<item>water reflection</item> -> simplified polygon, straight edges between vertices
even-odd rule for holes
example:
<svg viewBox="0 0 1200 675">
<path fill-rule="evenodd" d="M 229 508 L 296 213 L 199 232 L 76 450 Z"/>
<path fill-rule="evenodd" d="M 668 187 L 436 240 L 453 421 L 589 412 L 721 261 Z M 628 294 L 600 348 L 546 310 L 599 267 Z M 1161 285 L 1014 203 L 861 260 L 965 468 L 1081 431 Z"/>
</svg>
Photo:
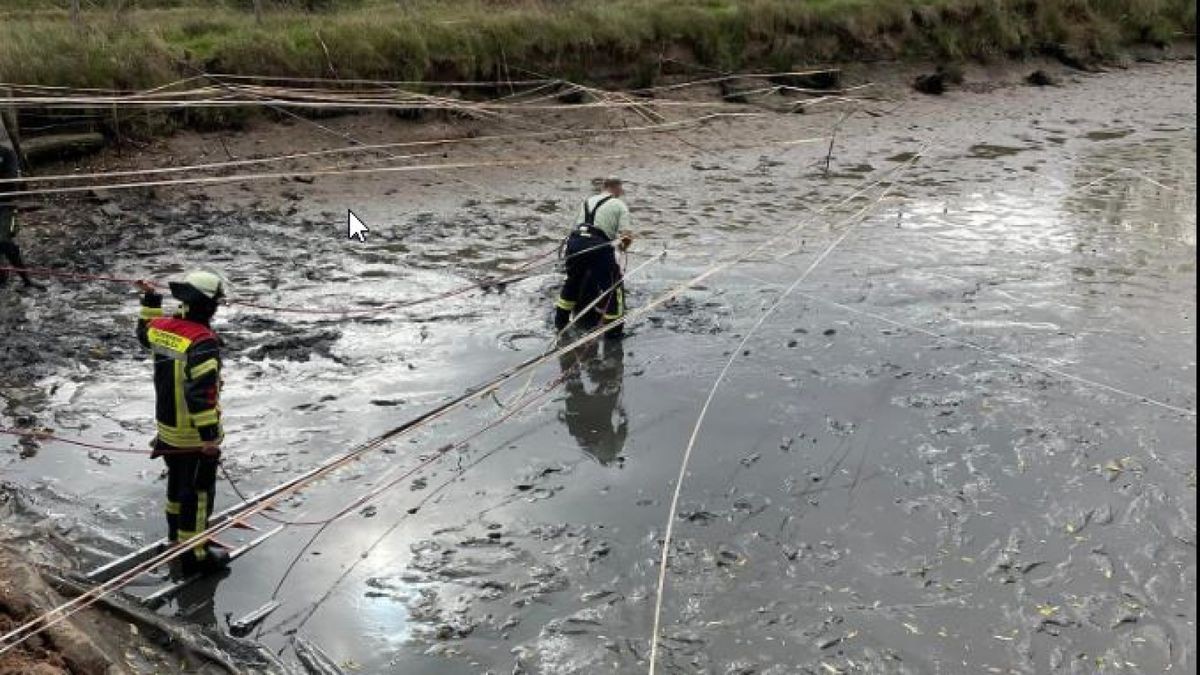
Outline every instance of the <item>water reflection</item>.
<svg viewBox="0 0 1200 675">
<path fill-rule="evenodd" d="M 1194 135 L 1183 135 L 1102 148 L 1082 158 L 1076 166 L 1071 179 L 1071 192 L 1066 201 L 1068 211 L 1080 216 L 1080 247 L 1111 248 L 1111 235 L 1125 233 L 1146 239 L 1181 243 L 1190 246 L 1196 246 L 1196 192 L 1188 187 L 1196 183 L 1196 148 Z"/>
<path fill-rule="evenodd" d="M 229 569 L 214 574 L 210 574 L 185 585 L 175 594 L 174 599 L 176 608 L 175 616 L 181 620 L 207 627 L 218 628 L 218 620 L 216 615 L 215 602 L 216 593 L 221 581 L 229 575 Z"/>
<path fill-rule="evenodd" d="M 622 462 L 621 454 L 627 437 L 628 419 L 622 400 L 624 369 L 624 348 L 621 340 L 601 340 L 601 344 L 589 344 L 560 357 L 560 366 L 566 379 L 564 385 L 566 394 L 564 408 L 558 415 L 580 447 L 602 465 Z"/>
</svg>

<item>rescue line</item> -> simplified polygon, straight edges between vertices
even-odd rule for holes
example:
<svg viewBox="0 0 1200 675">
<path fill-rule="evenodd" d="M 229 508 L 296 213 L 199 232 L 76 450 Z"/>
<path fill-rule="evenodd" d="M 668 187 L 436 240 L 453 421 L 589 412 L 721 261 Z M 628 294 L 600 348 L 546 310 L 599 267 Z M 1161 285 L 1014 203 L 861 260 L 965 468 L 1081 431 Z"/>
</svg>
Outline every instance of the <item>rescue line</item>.
<svg viewBox="0 0 1200 675">
<path fill-rule="evenodd" d="M 549 259 L 559 250 L 555 247 L 528 258 L 515 268 L 515 273 L 505 276 L 499 276 L 470 283 L 442 292 L 409 300 L 384 304 L 376 307 L 360 309 L 332 309 L 309 307 L 288 307 L 244 300 L 224 299 L 223 304 L 236 307 L 244 307 L 266 311 L 285 313 L 350 317 L 357 316 L 372 316 L 401 309 L 406 309 L 462 295 L 475 290 L 485 290 L 521 281 L 536 276 L 535 270 L 556 265 L 559 261 Z M 0 266 L 0 272 L 26 273 L 32 276 L 79 281 L 97 281 L 117 284 L 132 285 L 144 280 L 126 277 L 67 271 L 47 268 Z M 596 248 L 613 245 L 604 243 Z"/>
</svg>

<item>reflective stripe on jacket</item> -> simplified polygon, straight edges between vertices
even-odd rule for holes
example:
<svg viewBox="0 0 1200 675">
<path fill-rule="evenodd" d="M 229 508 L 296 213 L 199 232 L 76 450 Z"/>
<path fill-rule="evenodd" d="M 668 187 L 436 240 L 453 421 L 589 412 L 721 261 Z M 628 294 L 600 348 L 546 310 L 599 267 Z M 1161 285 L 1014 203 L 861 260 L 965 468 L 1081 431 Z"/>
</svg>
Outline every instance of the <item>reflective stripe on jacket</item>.
<svg viewBox="0 0 1200 675">
<path fill-rule="evenodd" d="M 200 447 L 204 442 L 219 442 L 223 436 L 219 400 L 221 369 L 218 337 L 208 326 L 179 317 L 165 317 L 161 308 L 162 296 L 148 293 L 143 299 L 137 334 L 141 343 L 152 351 L 154 358 L 154 379 L 156 398 L 156 420 L 159 440 L 178 449 Z"/>
</svg>

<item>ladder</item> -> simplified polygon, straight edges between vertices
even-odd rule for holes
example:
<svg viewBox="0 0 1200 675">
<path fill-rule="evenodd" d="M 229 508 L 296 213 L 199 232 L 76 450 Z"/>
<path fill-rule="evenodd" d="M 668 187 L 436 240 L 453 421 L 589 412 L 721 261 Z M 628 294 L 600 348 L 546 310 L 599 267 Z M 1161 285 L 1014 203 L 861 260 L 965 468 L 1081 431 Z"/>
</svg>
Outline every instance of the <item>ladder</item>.
<svg viewBox="0 0 1200 675">
<path fill-rule="evenodd" d="M 210 527 L 235 520 L 225 534 L 232 534 L 237 541 L 228 542 L 212 538 L 209 544 L 227 549 L 231 563 L 265 542 L 284 528 L 283 524 L 276 523 L 258 513 L 246 516 L 248 510 L 279 492 L 278 487 L 263 492 L 218 513 L 210 519 Z M 144 594 L 131 589 L 132 585 L 125 587 L 124 593 L 143 606 L 153 609 L 159 607 L 182 589 L 205 575 L 199 574 L 171 578 L 156 573 L 158 568 L 148 570 L 136 578 L 148 578 L 152 582 L 146 585 L 150 590 Z M 82 575 L 85 581 L 95 584 L 103 583 L 129 571 L 160 554 L 172 544 L 165 537 L 124 556 L 106 563 Z M 277 511 L 273 506 L 268 506 L 263 513 Z"/>
</svg>

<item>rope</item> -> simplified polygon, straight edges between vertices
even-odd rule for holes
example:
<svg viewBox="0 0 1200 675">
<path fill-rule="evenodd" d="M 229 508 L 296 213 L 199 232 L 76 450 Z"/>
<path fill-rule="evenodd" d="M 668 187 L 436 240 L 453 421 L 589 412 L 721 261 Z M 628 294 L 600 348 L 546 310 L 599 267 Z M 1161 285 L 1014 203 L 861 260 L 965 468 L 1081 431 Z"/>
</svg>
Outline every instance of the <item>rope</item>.
<svg viewBox="0 0 1200 675">
<path fill-rule="evenodd" d="M 652 256 L 627 273 L 623 272 L 620 279 L 612 286 L 601 293 L 588 304 L 581 309 L 575 310 L 574 315 L 568 323 L 561 329 L 557 331 L 551 342 L 552 345 L 562 339 L 571 328 L 577 325 L 579 321 L 595 309 L 599 304 L 607 298 L 618 288 L 622 287 L 625 277 L 632 277 L 651 263 L 666 257 L 668 251 L 664 250 L 658 254 Z M 531 385 L 535 374 L 531 371 L 524 385 L 513 400 L 520 400 Z M 624 267 L 628 268 L 628 251 L 624 251 L 626 260 Z M 588 252 L 593 249 L 587 249 L 578 253 L 580 254 Z"/>
<path fill-rule="evenodd" d="M 561 141 L 590 138 L 598 134 L 630 134 L 663 132 L 703 125 L 714 120 L 759 117 L 758 113 L 713 113 L 678 121 L 618 129 L 602 128 L 524 132 L 464 138 L 456 138 L 374 144 L 361 144 L 353 146 L 259 158 L 147 169 L 77 174 L 61 174 L 46 176 L 25 176 L 17 178 L 0 178 L 0 186 L 11 183 L 54 182 L 117 177 L 126 177 L 195 171 L 207 171 L 231 167 L 271 163 L 331 155 L 364 153 L 402 148 L 465 144 L 483 144 L 513 140 L 560 136 Z M 427 156 L 422 154 L 410 157 Z"/>
<path fill-rule="evenodd" d="M 347 175 L 360 175 L 378 173 L 391 173 L 438 172 L 453 170 L 498 167 L 536 166 L 564 162 L 578 161 L 576 157 L 547 157 L 538 159 L 488 160 L 388 166 L 332 168 L 260 173 L 248 173 L 223 176 L 207 176 L 123 182 L 107 184 L 83 185 L 0 191 L 0 198 L 5 198 L 139 188 L 169 187 L 189 185 L 210 185 L 304 177 L 312 178 Z M 824 138 L 803 138 L 761 143 L 733 145 L 719 149 L 723 151 L 742 150 L 780 146 L 789 146 L 822 141 Z M 591 160 L 614 160 L 627 159 L 632 156 L 628 154 L 592 155 Z M 425 155 L 391 155 L 389 159 L 409 159 L 424 156 Z M 468 183 L 473 187 L 493 191 Z"/>
<path fill-rule="evenodd" d="M 332 309 L 282 306 L 239 300 L 225 300 L 226 305 L 244 307 L 268 311 L 297 314 L 343 316 L 370 316 L 400 309 L 404 309 L 461 295 L 476 289 L 484 289 L 516 282 L 535 275 L 529 271 L 557 264 L 557 260 L 547 260 L 557 252 L 557 246 L 527 259 L 516 268 L 517 273 L 506 276 L 491 278 L 467 284 L 432 295 L 399 302 L 391 303 L 368 309 Z M 0 272 L 82 281 L 97 281 L 124 284 L 135 284 L 142 280 L 131 278 L 65 271 L 46 268 L 25 268 L 0 265 Z M 581 255 L 612 244 L 605 243 L 572 255 Z"/>
<path fill-rule="evenodd" d="M 28 175 L 12 178 L 0 178 L 0 186 L 7 184 L 49 183 L 91 179 L 119 177 L 129 177 L 198 171 L 210 171 L 232 167 L 264 164 L 331 155 L 348 154 L 381 150 L 388 147 L 408 147 L 447 144 L 477 139 L 446 139 L 439 141 L 410 142 L 339 148 L 267 157 L 147 169 L 37 176 Z M 435 156 L 440 153 L 429 152 L 404 155 L 393 155 L 389 158 L 409 159 Z"/>
<path fill-rule="evenodd" d="M 133 106 L 148 107 L 235 106 L 253 105 L 307 107 L 386 107 L 454 109 L 488 113 L 510 109 L 547 110 L 601 108 L 644 109 L 667 106 L 718 107 L 726 103 L 682 99 L 644 98 L 636 100 L 626 92 L 598 89 L 562 80 L 541 82 L 529 90 L 483 101 L 468 101 L 397 88 L 359 89 L 267 86 L 254 84 L 231 84 L 216 76 L 201 73 L 198 78 L 208 79 L 217 86 L 201 86 L 176 91 L 156 90 L 132 93 L 113 93 L 42 89 L 31 89 L 29 94 L 8 98 L 9 104 L 50 108 Z M 556 85 L 568 85 L 569 91 L 585 91 L 598 96 L 600 102 L 569 104 L 565 103 L 534 105 L 518 97 Z M 688 83 L 636 90 L 635 94 L 659 93 L 694 86 L 753 76 L 732 75 Z M 805 93 L 830 93 L 830 90 L 813 90 L 782 85 L 764 87 L 763 91 L 789 90 Z M 853 89 L 840 89 L 831 93 L 844 94 Z M 543 99 L 562 94 L 537 97 Z M 217 95 L 223 89 L 227 95 Z"/>
<path fill-rule="evenodd" d="M 328 517 L 310 520 L 285 520 L 263 513 L 260 517 L 281 524 L 292 526 L 321 526 L 322 528 L 335 522 L 351 512 L 367 504 L 378 495 L 390 489 L 400 482 L 414 475 L 455 449 L 459 449 L 475 438 L 499 425 L 544 396 L 562 383 L 566 378 L 565 374 L 548 382 L 541 391 L 528 398 L 518 406 L 507 411 L 482 427 L 456 442 L 448 444 L 437 449 L 434 454 L 393 478 L 355 499 Z M 222 465 L 222 471 L 238 497 L 244 501 L 250 500 L 240 490 Z"/>
<path fill-rule="evenodd" d="M 149 455 L 152 451 L 133 447 L 122 447 L 101 445 L 85 441 L 66 438 L 42 431 L 0 427 L 0 434 L 31 439 L 42 442 L 51 441 L 106 452 L 145 455 Z"/>
<path fill-rule="evenodd" d="M 339 137 L 354 146 L 365 145 L 362 141 L 347 132 L 340 132 L 316 121 L 298 114 L 282 106 L 272 105 L 269 101 L 265 104 L 271 109 L 281 114 L 314 127 L 326 133 Z M 220 80 L 212 77 L 201 70 L 195 68 L 185 60 L 179 62 L 183 67 L 191 69 L 195 72 L 197 76 L 211 81 L 218 86 L 228 90 L 235 90 L 235 88 Z M 473 188 L 488 192 L 496 192 L 490 188 L 453 176 L 448 176 L 450 179 Z M 443 172 L 437 169 L 433 169 L 433 173 L 440 176 L 446 176 Z M 395 157 L 394 153 L 384 150 L 384 154 Z"/>
<path fill-rule="evenodd" d="M 318 599 L 313 602 L 307 613 L 299 621 L 291 632 L 299 631 L 315 614 L 341 583 L 410 515 L 416 512 L 412 508 L 405 512 L 364 550 L 334 581 Z M 489 451 L 423 497 L 415 508 L 419 508 L 435 497 L 453 482 L 460 479 L 467 471 L 489 457 L 511 445 L 506 442 Z M 539 399 L 543 398 L 573 375 L 582 363 L 582 359 L 578 359 L 571 367 L 563 372 L 561 377 L 551 381 L 535 396 Z M 314 542 L 321 532 L 318 531 L 295 558 L 277 584 L 272 595 L 274 599 L 303 552 Z M 299 612 L 278 623 L 269 633 L 299 616 Z M 457 443 L 456 449 L 464 449 L 470 437 Z M 259 629 L 258 637 L 262 635 L 264 629 Z"/>
<path fill-rule="evenodd" d="M 312 178 L 345 175 L 359 175 L 375 173 L 404 173 L 428 171 L 434 172 L 457 169 L 540 165 L 564 161 L 574 161 L 574 157 L 518 160 L 495 160 L 434 164 L 351 168 L 241 174 L 228 176 L 209 176 L 173 179 L 136 181 L 102 185 L 89 185 L 17 190 L 0 192 L 0 198 L 40 195 L 62 194 L 121 189 L 164 187 L 187 185 L 208 185 L 269 180 L 277 180 L 283 178 L 308 177 Z M 593 159 L 620 159 L 625 155 L 609 155 Z M 392 157 L 402 160 L 405 156 Z"/>
<path fill-rule="evenodd" d="M 895 321 L 882 316 L 795 290 L 810 274 L 850 233 L 858 222 L 849 227 L 803 272 L 782 292 L 741 340 L 718 375 L 703 404 L 685 449 L 668 512 L 657 582 L 648 673 L 652 675 L 656 672 L 662 607 L 675 518 L 688 465 L 703 422 L 720 385 L 751 337 L 792 293 L 896 326 L 914 331 L 1024 366 L 1044 373 L 1127 397 L 1140 402 L 1192 417 L 1196 417 L 1196 411 L 1171 404 L 1056 369 L 1036 364 L 1019 357 L 998 352 L 967 341 L 949 337 L 929 330 Z M 1121 173 L 1128 173 L 1160 187 L 1172 189 L 1133 169 L 1114 171 L 1086 184 L 1084 188 L 1091 187 Z M 900 166 L 906 171 L 927 152 L 931 143 L 926 143 L 913 157 Z M 894 188 L 893 184 L 887 187 L 877 200 L 859 213 L 877 204 Z"/>
<path fill-rule="evenodd" d="M 476 432 L 458 442 L 439 449 L 436 454 L 420 464 L 416 468 L 351 502 L 341 510 L 326 518 L 306 521 L 289 521 L 262 514 L 265 519 L 281 524 L 303 526 L 319 525 L 323 528 L 370 501 L 374 497 L 437 460 L 443 455 L 461 446 L 514 415 L 532 402 L 525 396 L 535 373 L 531 369 L 530 379 L 510 403 L 504 406 L 507 412 Z M 622 278 L 603 292 L 578 314 L 556 337 L 555 342 L 575 323 L 602 300 L 623 284 Z M 535 395 L 535 399 L 540 398 L 567 379 L 567 372 L 559 378 L 551 381 L 541 393 Z M 222 470 L 238 497 L 244 501 L 248 501 L 223 466 Z M 665 251 L 644 262 L 628 274 L 632 276 L 651 262 L 665 255 Z M 589 248 L 574 255 L 580 255 L 612 244 L 611 242 Z M 511 407 L 513 402 L 521 403 L 516 408 Z"/>
<path fill-rule="evenodd" d="M 547 382 L 540 391 L 528 397 L 518 406 L 495 418 L 470 434 L 453 443 L 440 447 L 435 454 L 359 498 L 353 501 L 340 511 L 328 518 L 299 523 L 303 525 L 320 525 L 318 529 L 293 558 L 272 591 L 271 600 L 275 599 L 285 582 L 303 555 L 324 532 L 330 526 L 350 512 L 368 503 L 375 497 L 423 470 L 451 452 L 463 449 L 469 442 L 513 417 L 520 411 L 541 400 L 568 379 L 571 371 L 569 370 Z M 269 517 L 276 522 L 282 522 Z"/>
<path fill-rule="evenodd" d="M 653 675 L 656 671 L 660 637 L 660 624 L 665 591 L 666 578 L 677 511 L 688 466 L 701 428 L 718 390 L 737 358 L 743 351 L 749 340 L 782 303 L 849 235 L 868 211 L 876 207 L 897 185 L 893 182 L 885 188 L 879 197 L 844 220 L 842 224 L 850 223 L 795 280 L 768 308 L 740 341 L 719 373 L 703 403 L 686 445 L 668 511 L 660 560 L 653 617 L 649 663 L 649 675 Z M 902 165 L 907 171 L 921 155 L 917 154 Z M 851 198 L 847 198 L 837 205 L 845 204 Z"/>
<path fill-rule="evenodd" d="M 259 74 L 207 73 L 206 77 L 215 80 L 303 83 L 349 85 L 374 85 L 384 91 L 403 86 L 430 87 L 475 87 L 482 88 L 504 86 L 530 87 L 563 84 L 564 80 L 552 77 L 520 80 L 488 81 L 393 80 L 358 78 L 330 78 Z M 734 79 L 768 79 L 772 78 L 806 76 L 838 72 L 837 67 L 799 71 L 761 72 L 724 75 L 687 81 L 680 83 L 633 89 L 631 93 L 659 92 L 713 84 Z M 172 88 L 201 78 L 197 76 L 192 76 L 144 90 L 92 88 L 4 82 L 0 83 L 0 88 L 20 90 L 74 91 L 104 93 L 111 95 L 146 95 Z"/>
<path fill-rule="evenodd" d="M 369 316 L 400 309 L 404 309 L 461 295 L 477 289 L 485 289 L 517 282 L 534 276 L 534 272 L 525 272 L 502 277 L 497 277 L 468 284 L 436 294 L 415 299 L 382 305 L 374 308 L 357 310 L 331 310 L 315 308 L 287 307 L 245 301 L 229 300 L 226 304 L 282 313 L 329 315 L 342 316 Z M 535 264 L 554 254 L 556 249 L 553 249 L 534 258 L 533 262 L 518 268 L 528 270 L 555 264 L 556 260 Z"/>
<path fill-rule="evenodd" d="M 495 86 L 495 83 L 475 81 L 471 82 L 419 81 L 402 81 L 359 79 L 338 79 L 326 78 L 208 73 L 206 77 L 219 80 L 245 80 L 326 83 L 352 84 L 407 85 L 457 87 L 480 87 Z M 171 87 L 201 78 L 197 76 L 193 76 L 147 90 L 88 88 L 34 84 L 0 83 L 0 88 L 19 90 L 33 90 L 95 92 L 111 95 L 143 95 L 167 89 Z M 517 86 L 529 86 L 546 83 L 539 80 L 524 80 L 511 83 Z"/>
<path fill-rule="evenodd" d="M 544 112 L 593 110 L 599 109 L 680 108 L 716 109 L 729 106 L 724 102 L 653 99 L 634 101 L 607 101 L 571 104 L 567 103 L 537 104 L 489 102 L 467 103 L 448 98 L 443 102 L 429 103 L 419 99 L 385 101 L 351 98 L 332 100 L 309 96 L 236 98 L 230 97 L 191 99 L 186 98 L 166 99 L 143 99 L 120 97 L 71 97 L 27 96 L 6 99 L 6 104 L 15 107 L 32 107 L 63 110 L 126 107 L 143 109 L 154 108 L 214 108 L 259 106 L 272 108 L 339 109 L 351 108 L 388 110 L 393 109 L 449 109 L 491 114 L 515 110 Z"/>
</svg>

